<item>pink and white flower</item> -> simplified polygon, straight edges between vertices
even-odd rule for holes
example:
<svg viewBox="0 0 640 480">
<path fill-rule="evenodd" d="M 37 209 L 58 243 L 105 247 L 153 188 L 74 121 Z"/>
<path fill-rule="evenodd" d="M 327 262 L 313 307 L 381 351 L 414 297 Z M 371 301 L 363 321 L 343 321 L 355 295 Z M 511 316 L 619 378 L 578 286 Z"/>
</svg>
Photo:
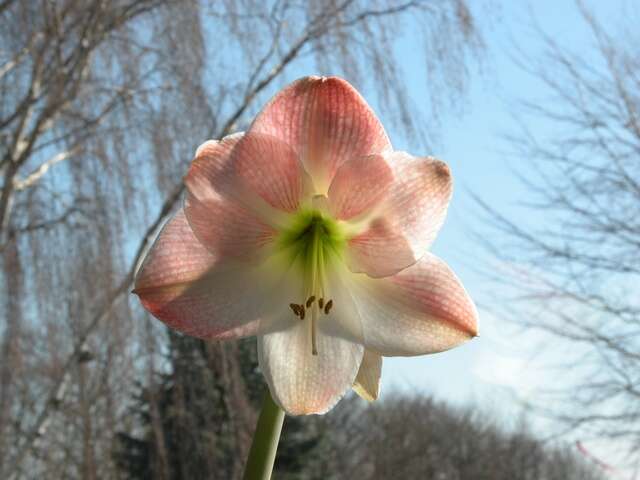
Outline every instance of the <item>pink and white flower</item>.
<svg viewBox="0 0 640 480">
<path fill-rule="evenodd" d="M 225 339 L 257 335 L 260 366 L 275 401 L 289 414 L 325 413 L 352 387 L 365 398 L 374 399 L 378 396 L 382 356 L 410 356 L 428 354 L 449 349 L 477 335 L 477 311 L 460 282 L 444 262 L 427 251 L 443 222 L 453 188 L 449 168 L 441 161 L 394 151 L 382 125 L 359 93 L 343 79 L 310 77 L 298 80 L 276 95 L 256 118 L 248 131 L 201 145 L 185 179 L 187 194 L 184 207 L 166 224 L 137 274 L 134 288 L 145 308 L 167 325 L 186 334 L 206 339 Z"/>
</svg>

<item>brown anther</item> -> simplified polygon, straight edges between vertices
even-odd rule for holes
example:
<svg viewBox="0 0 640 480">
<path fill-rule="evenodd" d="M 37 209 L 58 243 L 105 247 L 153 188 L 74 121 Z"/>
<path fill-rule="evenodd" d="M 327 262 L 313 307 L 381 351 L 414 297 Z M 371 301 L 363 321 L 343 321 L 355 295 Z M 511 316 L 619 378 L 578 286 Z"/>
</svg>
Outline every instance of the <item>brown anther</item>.
<svg viewBox="0 0 640 480">
<path fill-rule="evenodd" d="M 322 298 L 321 297 L 318 301 L 318 305 L 320 309 L 323 309 L 324 305 L 324 299 Z"/>
<path fill-rule="evenodd" d="M 333 301 L 331 300 L 329 300 L 325 306 L 324 309 L 324 313 L 328 315 L 333 305 Z"/>
<path fill-rule="evenodd" d="M 305 309 L 304 305 L 299 305 L 299 315 L 301 320 L 304 320 L 305 316 Z"/>
<path fill-rule="evenodd" d="M 306 307 L 309 308 L 313 303 L 314 302 L 316 297 L 312 295 L 312 296 L 309 297 L 306 302 Z"/>
<path fill-rule="evenodd" d="M 293 312 L 296 316 L 300 316 L 301 313 L 300 306 L 296 304 L 291 303 L 289 305 Z"/>
</svg>

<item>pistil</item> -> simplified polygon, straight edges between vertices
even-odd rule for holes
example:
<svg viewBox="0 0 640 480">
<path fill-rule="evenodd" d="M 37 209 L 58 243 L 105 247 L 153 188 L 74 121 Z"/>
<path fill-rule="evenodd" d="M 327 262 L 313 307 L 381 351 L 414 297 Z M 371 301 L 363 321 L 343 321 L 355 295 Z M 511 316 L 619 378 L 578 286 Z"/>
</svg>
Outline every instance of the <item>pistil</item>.
<svg viewBox="0 0 640 480">
<path fill-rule="evenodd" d="M 320 283 L 321 293 L 323 296 L 323 285 L 322 278 L 318 279 L 318 275 L 322 272 L 322 264 L 321 260 L 323 247 L 321 238 L 320 237 L 321 233 L 319 229 L 323 228 L 315 222 L 312 227 L 313 229 L 312 251 L 311 260 L 311 269 L 312 273 L 311 290 L 313 292 L 317 291 L 316 288 Z M 318 308 L 314 305 L 312 305 L 311 316 L 311 333 L 312 355 L 317 355 L 317 316 Z M 313 294 L 309 299 L 316 298 Z"/>
</svg>

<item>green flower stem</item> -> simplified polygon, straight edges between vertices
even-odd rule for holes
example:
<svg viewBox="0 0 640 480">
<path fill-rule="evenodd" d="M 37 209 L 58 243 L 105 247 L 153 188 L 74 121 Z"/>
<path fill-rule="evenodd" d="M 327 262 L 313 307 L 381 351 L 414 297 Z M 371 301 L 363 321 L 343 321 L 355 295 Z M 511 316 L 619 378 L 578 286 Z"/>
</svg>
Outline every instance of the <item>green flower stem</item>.
<svg viewBox="0 0 640 480">
<path fill-rule="evenodd" d="M 267 389 L 265 395 L 261 412 L 258 420 L 247 462 L 244 474 L 244 480 L 270 480 L 284 418 L 284 411 L 276 405 Z"/>
</svg>

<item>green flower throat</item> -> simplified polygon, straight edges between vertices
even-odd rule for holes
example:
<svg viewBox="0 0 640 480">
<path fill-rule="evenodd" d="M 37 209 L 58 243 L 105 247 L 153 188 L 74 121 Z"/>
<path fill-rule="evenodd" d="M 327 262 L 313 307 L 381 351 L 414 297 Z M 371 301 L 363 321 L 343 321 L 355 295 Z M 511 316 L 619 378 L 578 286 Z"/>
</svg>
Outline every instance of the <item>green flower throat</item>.
<svg viewBox="0 0 640 480">
<path fill-rule="evenodd" d="M 346 241 L 337 222 L 318 210 L 309 209 L 298 212 L 294 217 L 290 225 L 280 233 L 277 244 L 279 248 L 287 250 L 304 264 L 312 264 L 322 257 L 342 257 Z"/>
<path fill-rule="evenodd" d="M 302 299 L 291 299 L 289 306 L 293 314 L 301 320 L 310 319 L 312 353 L 317 356 L 316 335 L 316 325 L 320 314 L 329 315 L 334 307 L 334 300 L 329 298 L 328 283 L 328 276 L 330 268 L 338 262 L 342 262 L 347 240 L 339 223 L 319 210 L 309 209 L 296 213 L 288 227 L 282 230 L 277 240 L 278 249 L 286 253 L 288 260 L 302 280 L 303 294 Z"/>
</svg>

